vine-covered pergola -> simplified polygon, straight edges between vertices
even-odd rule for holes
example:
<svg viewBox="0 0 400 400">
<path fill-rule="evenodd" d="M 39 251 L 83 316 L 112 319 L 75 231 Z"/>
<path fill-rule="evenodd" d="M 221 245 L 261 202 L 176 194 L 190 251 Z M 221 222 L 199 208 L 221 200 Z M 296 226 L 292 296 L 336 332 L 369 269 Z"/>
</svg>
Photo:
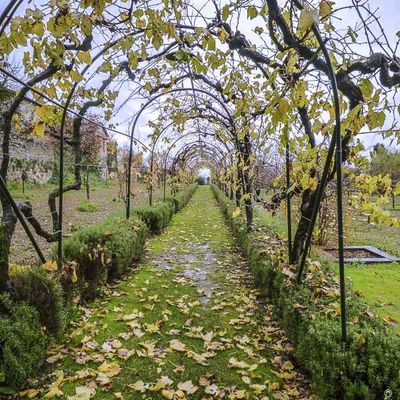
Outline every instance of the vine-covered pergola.
<svg viewBox="0 0 400 400">
<path fill-rule="evenodd" d="M 126 219 L 131 216 L 132 164 L 135 145 L 150 158 L 150 187 L 149 204 L 153 204 L 153 180 L 156 156 L 160 154 L 165 200 L 168 175 L 175 176 L 186 170 L 194 171 L 205 164 L 213 171 L 213 180 L 236 203 L 238 215 L 242 210 L 246 217 L 248 231 L 252 231 L 257 156 L 275 151 L 285 164 L 285 173 L 276 183 L 276 193 L 272 199 L 276 207 L 285 199 L 287 206 L 288 263 L 297 265 L 297 279 L 300 284 L 309 254 L 318 213 L 328 183 L 336 184 L 337 227 L 341 297 L 342 339 L 346 340 L 342 166 L 358 165 L 364 157 L 359 136 L 366 132 L 384 130 L 395 137 L 398 133 L 396 119 L 390 122 L 389 114 L 396 112 L 396 92 L 400 79 L 400 65 L 396 53 L 399 38 L 390 39 L 367 2 L 353 0 L 343 9 L 330 1 L 288 1 L 283 4 L 275 0 L 226 2 L 213 0 L 205 2 L 170 0 L 154 2 L 88 0 L 84 2 L 40 1 L 35 7 L 20 0 L 9 0 L 0 17 L 0 52 L 3 61 L 0 72 L 18 87 L 3 112 L 2 129 L 2 154 L 0 174 L 2 217 L 9 246 L 17 221 L 22 224 L 42 263 L 46 261 L 35 239 L 35 234 L 58 243 L 58 262 L 62 264 L 64 193 L 82 188 L 81 127 L 91 109 L 97 109 L 111 123 L 106 129 L 117 137 L 125 137 L 129 145 L 126 188 Z M 56 128 L 59 148 L 59 188 L 50 193 L 48 202 L 54 230 L 47 232 L 35 217 L 35 209 L 29 204 L 14 201 L 7 187 L 7 178 L 10 161 L 10 142 L 19 107 L 27 96 L 38 102 L 32 134 L 43 134 L 43 126 Z M 74 183 L 66 185 L 63 181 L 65 146 L 71 146 L 74 154 Z M 345 27 L 341 20 L 348 14 L 358 18 L 357 25 Z M 23 64 L 23 74 L 18 74 L 10 68 L 12 58 Z M 377 218 L 398 226 L 398 221 L 382 213 Z M 151 132 L 145 139 L 139 132 L 144 123 Z M 293 210 L 292 198 L 299 198 L 299 210 Z M 130 125 L 114 125 L 128 118 Z"/>
</svg>

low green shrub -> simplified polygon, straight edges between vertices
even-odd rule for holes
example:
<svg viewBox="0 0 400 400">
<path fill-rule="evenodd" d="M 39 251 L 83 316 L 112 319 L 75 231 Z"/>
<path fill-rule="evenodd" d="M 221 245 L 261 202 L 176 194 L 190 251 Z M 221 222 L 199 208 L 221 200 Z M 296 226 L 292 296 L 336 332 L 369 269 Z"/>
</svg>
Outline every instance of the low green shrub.
<svg viewBox="0 0 400 400">
<path fill-rule="evenodd" d="M 155 234 L 159 234 L 169 223 L 173 214 L 173 209 L 170 203 L 161 203 L 151 206 L 138 206 L 133 208 L 132 212 L 145 222 L 149 229 L 151 233 Z"/>
<path fill-rule="evenodd" d="M 178 193 L 173 199 L 174 204 L 175 208 L 175 212 L 178 212 L 188 203 L 198 187 L 198 183 L 196 182 L 192 184 L 191 184 L 187 190 L 186 192 Z"/>
<path fill-rule="evenodd" d="M 10 278 L 10 284 L 12 287 L 12 296 L 17 301 L 24 301 L 36 309 L 39 314 L 39 319 L 42 326 L 46 327 L 47 332 L 51 335 L 56 336 L 61 334 L 65 328 L 66 318 L 66 314 L 63 294 L 59 278 L 51 273 L 45 271 L 41 268 L 36 268 L 24 269 L 19 272 Z"/>
<path fill-rule="evenodd" d="M 49 339 L 41 329 L 39 321 L 39 316 L 36 310 L 24 302 L 14 302 L 8 294 L 0 294 L 0 374 L 5 385 L 16 388 L 24 384 L 28 378 L 34 376 L 39 370 L 45 361 L 46 355 L 46 350 L 49 343 Z"/>
<path fill-rule="evenodd" d="M 264 296 L 268 297 L 273 304 L 288 337 L 294 345 L 297 362 L 308 371 L 316 392 L 321 399 L 366 400 L 383 399 L 385 390 L 390 389 L 393 393 L 393 398 L 400 398 L 400 371 L 398 367 L 400 358 L 400 337 L 392 331 L 377 317 L 373 316 L 365 303 L 351 292 L 351 287 L 347 292 L 348 342 L 345 347 L 341 342 L 339 292 L 335 277 L 327 266 L 315 262 L 308 265 L 304 282 L 300 287 L 294 283 L 295 269 L 286 263 L 286 248 L 278 238 L 271 238 L 272 234 L 267 228 L 257 224 L 256 219 L 254 233 L 247 233 L 245 219 L 240 216 L 233 219 L 232 212 L 236 208 L 220 189 L 212 184 L 212 190 L 250 265 L 256 282 Z"/>
<path fill-rule="evenodd" d="M 110 216 L 98 224 L 89 226 L 74 233 L 70 239 L 65 242 L 64 247 L 64 253 L 67 260 L 76 262 L 77 268 L 78 283 L 82 290 L 82 298 L 89 299 L 95 297 L 99 289 L 106 281 L 119 277 L 123 274 L 132 266 L 133 262 L 139 259 L 143 251 L 144 244 L 148 233 L 148 229 L 144 222 L 138 218 L 131 218 L 128 220 L 124 218 L 115 216 Z"/>
<path fill-rule="evenodd" d="M 135 206 L 132 210 L 132 214 L 136 215 L 144 221 L 149 228 L 150 232 L 154 234 L 159 234 L 166 227 L 167 227 L 174 213 L 180 211 L 189 201 L 198 187 L 197 183 L 190 185 L 186 191 L 178 194 L 173 198 L 167 198 L 165 202 L 158 203 L 152 206 Z"/>
<path fill-rule="evenodd" d="M 92 213 L 98 211 L 99 208 L 98 205 L 87 199 L 82 199 L 84 200 L 79 201 L 75 208 L 76 210 L 77 211 L 87 213 Z"/>
</svg>

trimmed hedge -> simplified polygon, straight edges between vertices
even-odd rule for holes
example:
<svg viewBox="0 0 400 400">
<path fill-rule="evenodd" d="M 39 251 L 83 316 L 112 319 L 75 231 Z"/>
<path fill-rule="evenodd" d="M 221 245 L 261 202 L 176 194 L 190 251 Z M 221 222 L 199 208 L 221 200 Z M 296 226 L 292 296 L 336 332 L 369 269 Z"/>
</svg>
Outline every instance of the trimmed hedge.
<svg viewBox="0 0 400 400">
<path fill-rule="evenodd" d="M 168 226 L 173 214 L 173 209 L 170 203 L 160 203 L 153 206 L 138 206 L 133 208 L 133 213 L 143 220 L 148 227 L 151 233 L 156 234 L 160 234 L 163 229 Z"/>
<path fill-rule="evenodd" d="M 212 190 L 250 265 L 257 284 L 264 296 L 268 297 L 273 304 L 288 337 L 294 345 L 297 362 L 308 371 L 316 393 L 322 399 L 366 400 L 383 399 L 385 390 L 390 389 L 393 393 L 393 398 L 400 398 L 400 337 L 390 330 L 380 318 L 372 316 L 367 305 L 348 288 L 347 296 L 348 336 L 348 343 L 345 348 L 341 342 L 340 319 L 338 310 L 339 296 L 335 275 L 329 270 L 328 266 L 313 262 L 308 265 L 304 282 L 300 287 L 294 283 L 296 268 L 286 264 L 286 248 L 278 238 L 271 239 L 271 231 L 255 222 L 255 231 L 249 234 L 246 229 L 246 221 L 241 217 L 233 218 L 232 213 L 235 207 L 220 189 L 212 184 Z"/>
<path fill-rule="evenodd" d="M 150 232 L 154 234 L 159 234 L 166 227 L 167 227 L 173 215 L 181 210 L 188 203 L 198 187 L 198 183 L 197 182 L 190 185 L 188 189 L 183 193 L 179 193 L 173 198 L 169 198 L 164 202 L 159 203 L 152 206 L 137 206 L 132 208 L 132 214 L 136 215 L 144 221 L 149 228 Z"/>
<path fill-rule="evenodd" d="M 98 224 L 89 226 L 74 233 L 70 239 L 65 242 L 64 247 L 64 254 L 66 259 L 77 264 L 77 275 L 83 299 L 91 299 L 96 296 L 100 287 L 110 280 L 122 276 L 132 266 L 133 262 L 139 259 L 143 251 L 143 249 L 148 232 L 148 227 L 143 221 L 138 218 L 133 218 L 127 219 L 120 217 L 110 216 Z"/>
<path fill-rule="evenodd" d="M 35 308 L 39 315 L 40 324 L 45 327 L 48 333 L 53 336 L 58 336 L 63 332 L 66 322 L 66 317 L 65 302 L 63 296 L 62 288 L 58 277 L 51 273 L 49 273 L 40 268 L 23 269 L 10 278 L 10 283 L 12 290 L 12 296 L 15 301 L 25 301 L 31 306 Z"/>
<path fill-rule="evenodd" d="M 38 313 L 35 309 L 24 302 L 17 302 L 13 300 L 9 294 L 0 294 L 0 341 L 1 345 L 0 358 L 0 375 L 5 385 L 16 388 L 24 384 L 28 378 L 38 373 L 44 362 L 46 357 L 46 352 L 49 341 L 48 336 L 43 333 L 40 326 Z"/>
</svg>

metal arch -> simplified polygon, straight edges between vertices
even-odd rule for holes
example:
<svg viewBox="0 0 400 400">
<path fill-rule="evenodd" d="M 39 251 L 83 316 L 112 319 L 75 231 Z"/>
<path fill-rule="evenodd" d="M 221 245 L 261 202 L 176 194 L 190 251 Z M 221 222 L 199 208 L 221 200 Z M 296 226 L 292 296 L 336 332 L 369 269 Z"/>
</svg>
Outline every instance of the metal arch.
<svg viewBox="0 0 400 400">
<path fill-rule="evenodd" d="M 222 158 L 226 155 L 225 154 L 221 149 L 214 145 L 210 143 L 202 142 L 198 140 L 196 140 L 191 142 L 183 144 L 173 158 L 172 162 L 174 167 L 176 161 L 184 150 L 191 150 L 195 148 L 194 145 L 202 143 L 209 152 L 209 147 L 212 147 L 218 150 L 222 159 L 223 159 L 225 167 L 226 167 L 226 160 Z M 168 158 L 169 150 L 165 159 L 165 172 L 166 170 L 166 163 L 168 159 Z"/>
<path fill-rule="evenodd" d="M 155 141 L 154 142 L 151 150 L 151 154 L 150 169 L 151 176 L 153 175 L 154 165 L 154 158 L 155 148 L 158 143 L 158 141 L 161 137 L 163 133 L 167 131 L 167 130 L 172 124 L 172 122 L 169 124 L 160 131 Z M 199 132 L 195 131 L 192 131 L 185 134 L 181 135 L 172 143 L 171 148 L 180 140 L 188 136 Z M 149 197 L 149 205 L 151 206 L 153 202 L 153 187 L 152 180 L 150 184 Z M 233 162 L 232 154 L 226 142 L 225 142 L 218 140 L 222 145 L 224 145 L 227 151 L 231 156 L 231 161 Z M 212 136 L 218 139 L 218 137 L 215 133 L 213 134 L 207 134 L 207 136 Z M 165 173 L 164 176 L 165 178 Z"/>
<path fill-rule="evenodd" d="M 166 184 L 167 166 L 167 162 L 169 154 L 174 145 L 177 141 L 175 141 L 170 147 L 167 152 L 164 162 L 164 171 L 163 186 L 164 184 L 163 191 L 163 201 L 167 200 L 166 199 Z M 177 154 L 179 154 L 181 150 L 182 150 L 187 146 L 191 145 L 195 143 L 199 143 L 198 139 L 197 141 L 191 142 L 184 145 L 179 149 Z M 222 156 L 224 154 L 220 148 Z M 209 142 L 208 145 L 210 145 Z M 224 160 L 225 162 L 227 161 L 225 160 Z"/>
<path fill-rule="evenodd" d="M 165 202 L 166 196 L 166 172 L 167 168 L 166 166 L 169 154 L 172 149 L 173 148 L 174 148 L 176 143 L 183 138 L 181 137 L 183 136 L 179 137 L 172 143 L 167 152 L 165 157 L 164 164 L 164 172 L 163 183 L 164 187 L 163 192 L 163 199 Z M 228 149 L 231 156 L 231 161 L 233 162 L 232 154 L 229 149 Z M 192 134 L 191 132 L 190 134 Z"/>
<path fill-rule="evenodd" d="M 197 169 L 201 165 L 205 165 L 209 168 L 213 170 L 214 172 L 218 169 L 225 170 L 225 168 L 221 168 L 221 165 L 217 164 L 221 161 L 217 159 L 217 154 L 210 149 L 204 149 L 202 154 L 195 154 L 191 151 L 185 155 L 188 157 L 182 166 L 182 170 L 186 170 L 188 169 L 192 171 Z"/>
<path fill-rule="evenodd" d="M 65 102 L 65 107 L 62 115 L 60 131 L 60 146 L 59 150 L 60 154 L 60 160 L 59 169 L 60 173 L 59 192 L 59 207 L 58 214 L 59 212 L 57 232 L 59 234 L 58 247 L 58 261 L 61 262 L 63 256 L 62 241 L 63 207 L 64 171 L 64 165 L 63 160 L 64 156 L 65 128 L 67 113 L 67 109 L 71 102 L 76 90 L 80 83 L 81 82 L 75 82 L 71 89 Z M 91 63 L 85 66 L 80 73 L 83 76 L 103 54 L 127 36 L 124 35 L 107 45 L 96 54 L 91 61 Z M 135 138 L 134 139 L 131 133 L 130 140 L 132 146 L 134 140 L 144 146 L 144 148 L 149 149 L 142 142 Z"/>
<path fill-rule="evenodd" d="M 132 156 L 133 148 L 133 135 L 135 131 L 138 120 L 144 110 L 151 104 L 156 100 L 161 97 L 173 93 L 190 91 L 191 92 L 195 92 L 202 93 L 212 98 L 219 103 L 224 110 L 233 129 L 235 128 L 234 123 L 229 110 L 225 104 L 217 96 L 202 89 L 196 88 L 176 88 L 164 93 L 160 93 L 155 96 L 151 98 L 141 107 L 139 111 L 136 115 L 131 129 L 131 135 L 129 151 L 127 185 L 127 195 L 126 216 L 127 220 L 130 216 L 131 200 L 130 202 L 131 194 L 131 167 L 133 155 Z"/>
<path fill-rule="evenodd" d="M 328 73 L 328 77 L 331 83 L 335 115 L 335 125 L 334 132 L 329 147 L 320 183 L 317 189 L 316 198 L 311 218 L 301 262 L 296 281 L 300 282 L 305 265 L 309 248 L 310 248 L 312 236 L 319 208 L 327 182 L 330 167 L 335 154 L 337 181 L 337 212 L 338 234 L 338 253 L 339 269 L 340 291 L 341 319 L 341 338 L 343 343 L 347 344 L 347 336 L 345 279 L 344 256 L 344 238 L 343 215 L 342 182 L 342 152 L 341 119 L 339 93 L 337 80 L 325 41 L 323 39 L 317 26 L 313 26 L 312 30 L 322 50 L 327 65 Z"/>
</svg>

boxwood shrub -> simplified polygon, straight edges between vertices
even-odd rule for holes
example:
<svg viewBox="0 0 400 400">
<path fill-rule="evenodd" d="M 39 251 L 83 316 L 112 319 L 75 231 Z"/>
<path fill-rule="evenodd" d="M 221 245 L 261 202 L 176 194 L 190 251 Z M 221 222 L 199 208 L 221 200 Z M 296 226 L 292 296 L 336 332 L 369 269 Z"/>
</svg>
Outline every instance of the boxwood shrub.
<svg viewBox="0 0 400 400">
<path fill-rule="evenodd" d="M 40 268 L 22 267 L 15 270 L 10 276 L 9 282 L 10 294 L 0 294 L 0 376 L 1 384 L 16 388 L 20 387 L 31 377 L 36 375 L 44 363 L 47 348 L 51 340 L 51 336 L 57 336 L 61 334 L 65 325 L 68 302 L 72 298 L 71 293 L 63 293 L 60 281 L 64 283 L 64 290 L 78 289 L 82 300 L 90 300 L 98 294 L 100 287 L 108 281 L 121 276 L 141 257 L 148 232 L 159 233 L 167 226 L 174 212 L 186 205 L 198 186 L 194 184 L 185 192 L 178 195 L 176 200 L 159 203 L 152 207 L 137 207 L 132 210 L 132 216 L 128 221 L 122 213 L 113 213 L 99 223 L 76 231 L 64 244 L 64 253 L 67 264 L 58 275 L 47 272 Z M 77 283 L 68 284 L 70 275 L 66 272 L 70 267 L 76 271 Z"/>
<path fill-rule="evenodd" d="M 194 183 L 189 186 L 186 191 L 179 193 L 173 198 L 169 198 L 164 202 L 158 203 L 152 206 L 134 206 L 131 213 L 135 214 L 144 221 L 149 228 L 150 232 L 154 234 L 159 234 L 166 227 L 167 227 L 174 213 L 180 211 L 189 201 L 198 187 L 198 183 Z"/>
<path fill-rule="evenodd" d="M 46 272 L 41 268 L 25 268 L 10 277 L 10 286 L 13 288 L 11 292 L 14 299 L 18 301 L 24 301 L 36 309 L 39 315 L 39 319 L 42 326 L 46 328 L 47 332 L 51 335 L 56 336 L 60 335 L 64 330 L 66 319 L 65 303 L 61 286 L 60 281 L 53 273 Z"/>
<path fill-rule="evenodd" d="M 151 233 L 155 234 L 159 234 L 169 223 L 173 214 L 173 208 L 170 203 L 166 203 L 162 202 L 153 206 L 138 206 L 133 208 L 133 213 L 135 214 L 146 223 Z"/>
<path fill-rule="evenodd" d="M 76 264 L 78 283 L 82 299 L 87 300 L 94 298 L 98 293 L 100 288 L 108 281 L 122 276 L 134 262 L 139 259 L 143 251 L 144 244 L 149 232 L 156 234 L 161 232 L 169 223 L 173 214 L 187 204 L 199 185 L 195 182 L 184 192 L 177 195 L 178 200 L 162 202 L 152 206 L 138 206 L 132 208 L 132 217 L 128 221 L 122 212 L 113 213 L 101 222 L 87 227 L 74 232 L 71 238 L 64 243 L 64 254 L 67 260 Z"/>
<path fill-rule="evenodd" d="M 49 343 L 49 337 L 41 330 L 38 312 L 32 307 L 26 303 L 14 301 L 9 294 L 4 293 L 0 295 L 0 375 L 4 385 L 16 388 L 26 383 L 27 378 L 35 375 L 41 369 L 46 357 L 46 350 Z"/>
<path fill-rule="evenodd" d="M 294 353 L 297 363 L 307 371 L 313 383 L 316 394 L 322 399 L 366 400 L 383 399 L 385 390 L 392 390 L 394 400 L 400 397 L 400 338 L 378 317 L 372 315 L 367 305 L 359 298 L 353 294 L 351 288 L 347 289 L 348 342 L 344 347 L 341 339 L 338 284 L 335 276 L 327 265 L 312 262 L 308 265 L 303 285 L 296 285 L 293 278 L 296 271 L 295 267 L 287 265 L 285 245 L 268 228 L 258 225 L 255 218 L 255 229 L 251 234 L 247 233 L 245 219 L 241 217 L 233 218 L 232 213 L 235 207 L 220 189 L 213 185 L 212 190 L 250 265 L 256 282 L 264 296 L 269 298 L 285 330 L 295 349 Z"/>
<path fill-rule="evenodd" d="M 82 291 L 82 299 L 90 299 L 95 297 L 100 287 L 109 280 L 120 277 L 123 274 L 132 266 L 133 262 L 139 259 L 142 253 L 148 231 L 146 224 L 140 218 L 134 218 L 126 219 L 122 217 L 114 216 L 110 216 L 98 224 L 89 226 L 74 233 L 70 239 L 65 242 L 64 247 L 64 254 L 67 260 L 74 261 L 77 265 L 77 270 L 78 282 Z"/>
</svg>

